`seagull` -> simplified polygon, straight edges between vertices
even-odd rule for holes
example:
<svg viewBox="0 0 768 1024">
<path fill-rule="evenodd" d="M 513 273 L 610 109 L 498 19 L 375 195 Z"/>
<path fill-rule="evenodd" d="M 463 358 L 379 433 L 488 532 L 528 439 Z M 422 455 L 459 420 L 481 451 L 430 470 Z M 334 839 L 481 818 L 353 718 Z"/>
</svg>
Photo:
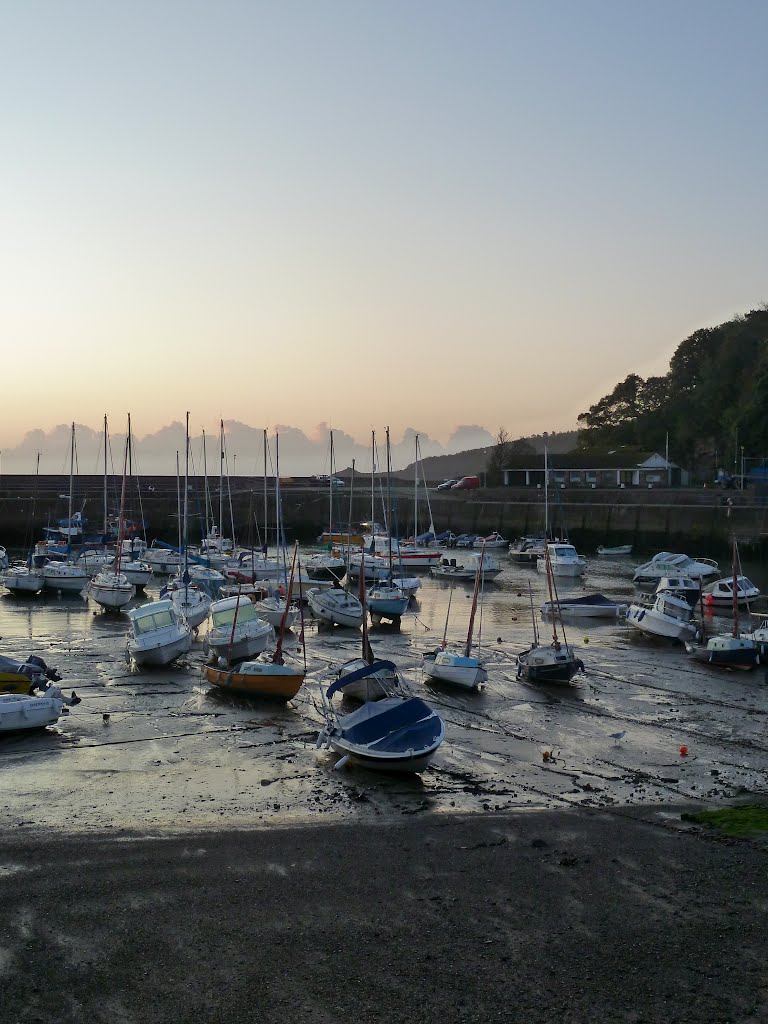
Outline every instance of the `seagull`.
<svg viewBox="0 0 768 1024">
<path fill-rule="evenodd" d="M 620 742 L 626 734 L 626 730 L 622 730 L 622 731 L 610 734 L 609 733 L 609 738 L 614 739 L 614 746 L 619 746 Z"/>
<path fill-rule="evenodd" d="M 110 714 L 108 713 L 103 713 L 102 720 L 105 725 L 109 724 L 110 718 Z"/>
</svg>

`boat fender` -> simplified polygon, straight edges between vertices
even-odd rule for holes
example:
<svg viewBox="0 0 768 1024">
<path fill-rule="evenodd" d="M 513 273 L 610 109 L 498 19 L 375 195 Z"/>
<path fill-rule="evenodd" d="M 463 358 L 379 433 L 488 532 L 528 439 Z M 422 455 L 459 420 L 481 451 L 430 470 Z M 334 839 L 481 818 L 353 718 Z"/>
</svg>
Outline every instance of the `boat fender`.
<svg viewBox="0 0 768 1024">
<path fill-rule="evenodd" d="M 581 672 L 581 673 L 585 673 L 585 665 L 581 659 L 576 659 L 575 663 L 577 670 Z"/>
<path fill-rule="evenodd" d="M 334 766 L 334 770 L 338 771 L 346 767 L 346 766 L 349 761 L 349 755 L 345 755 L 340 758 Z"/>
<path fill-rule="evenodd" d="M 326 730 L 321 730 L 316 741 L 316 749 L 320 749 L 327 738 L 327 734 Z"/>
</svg>

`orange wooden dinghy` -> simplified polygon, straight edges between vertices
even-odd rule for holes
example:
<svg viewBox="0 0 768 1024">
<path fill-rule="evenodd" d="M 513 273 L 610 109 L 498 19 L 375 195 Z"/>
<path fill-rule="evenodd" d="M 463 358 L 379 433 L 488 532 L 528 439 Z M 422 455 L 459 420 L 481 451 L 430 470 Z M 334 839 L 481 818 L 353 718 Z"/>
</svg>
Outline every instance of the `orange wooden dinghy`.
<svg viewBox="0 0 768 1024">
<path fill-rule="evenodd" d="M 266 662 L 252 661 L 243 663 L 234 670 L 219 669 L 214 666 L 205 666 L 204 673 L 207 681 L 213 685 L 244 695 L 263 697 L 281 700 L 289 700 L 296 696 L 304 681 L 304 672 L 289 666 Z"/>
</svg>

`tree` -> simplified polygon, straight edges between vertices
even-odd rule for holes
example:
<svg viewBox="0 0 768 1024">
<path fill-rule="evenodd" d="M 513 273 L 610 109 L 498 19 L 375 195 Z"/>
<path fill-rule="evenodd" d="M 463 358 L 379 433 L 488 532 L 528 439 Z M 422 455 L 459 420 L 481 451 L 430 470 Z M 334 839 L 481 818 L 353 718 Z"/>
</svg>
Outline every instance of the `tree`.
<svg viewBox="0 0 768 1024">
<path fill-rule="evenodd" d="M 491 486 L 501 486 L 504 481 L 503 472 L 509 452 L 510 444 L 510 437 L 505 428 L 499 427 L 495 437 L 495 443 L 490 453 L 486 466 L 486 485 Z"/>
</svg>

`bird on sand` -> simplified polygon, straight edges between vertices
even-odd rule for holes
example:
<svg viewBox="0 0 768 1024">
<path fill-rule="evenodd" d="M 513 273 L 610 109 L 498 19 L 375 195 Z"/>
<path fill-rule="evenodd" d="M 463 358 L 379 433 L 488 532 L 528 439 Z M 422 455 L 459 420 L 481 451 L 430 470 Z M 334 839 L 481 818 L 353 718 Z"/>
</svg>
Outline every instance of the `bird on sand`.
<svg viewBox="0 0 768 1024">
<path fill-rule="evenodd" d="M 622 731 L 609 734 L 609 738 L 614 739 L 614 746 L 619 746 L 620 742 L 626 735 L 626 730 L 622 730 Z"/>
<path fill-rule="evenodd" d="M 105 725 L 109 724 L 110 718 L 110 714 L 108 713 L 103 713 L 102 720 Z"/>
</svg>

